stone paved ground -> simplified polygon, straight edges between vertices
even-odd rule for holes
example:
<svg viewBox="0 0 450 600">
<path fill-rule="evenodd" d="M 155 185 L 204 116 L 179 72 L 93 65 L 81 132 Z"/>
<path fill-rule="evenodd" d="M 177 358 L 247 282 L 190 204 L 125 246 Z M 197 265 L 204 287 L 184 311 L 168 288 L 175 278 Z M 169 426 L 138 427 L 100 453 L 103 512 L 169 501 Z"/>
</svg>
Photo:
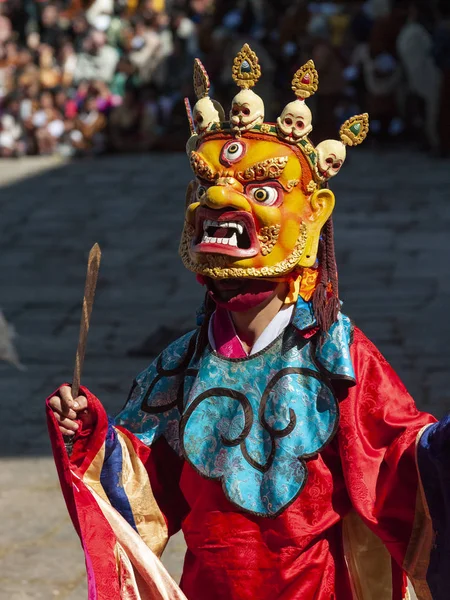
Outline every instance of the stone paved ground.
<svg viewBox="0 0 450 600">
<path fill-rule="evenodd" d="M 86 598 L 82 555 L 63 506 L 49 452 L 43 413 L 43 399 L 61 382 L 70 379 L 77 338 L 86 255 L 96 240 L 104 252 L 83 382 L 99 396 L 112 414 L 121 407 L 133 377 L 150 359 L 136 352 L 148 337 L 155 353 L 161 344 L 189 327 L 201 294 L 191 275 L 184 271 L 176 255 L 184 202 L 184 188 L 189 176 L 186 158 L 182 154 L 108 158 L 68 164 L 51 159 L 0 162 L 0 305 L 18 333 L 17 345 L 26 372 L 0 363 L 0 515 L 0 600 L 50 599 L 81 600 Z M 441 416 L 450 406 L 449 344 L 450 328 L 448 309 L 450 299 L 449 254 L 450 206 L 448 195 L 450 180 L 449 163 L 431 161 L 409 151 L 380 153 L 358 148 L 334 186 L 337 197 L 336 222 L 341 291 L 347 313 L 366 331 L 396 368 L 422 408 Z M 183 542 L 177 537 L 166 555 L 165 562 L 176 578 L 179 574 Z"/>
</svg>

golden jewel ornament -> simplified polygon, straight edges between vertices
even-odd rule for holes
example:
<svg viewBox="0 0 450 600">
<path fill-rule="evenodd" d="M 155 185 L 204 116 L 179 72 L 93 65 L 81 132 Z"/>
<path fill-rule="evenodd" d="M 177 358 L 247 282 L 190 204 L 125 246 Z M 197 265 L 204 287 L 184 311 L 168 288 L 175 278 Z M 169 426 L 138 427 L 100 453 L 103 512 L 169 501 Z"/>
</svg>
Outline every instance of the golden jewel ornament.
<svg viewBox="0 0 450 600">
<path fill-rule="evenodd" d="M 239 88 L 246 89 L 250 89 L 257 83 L 261 75 L 261 70 L 257 56 L 251 49 L 249 45 L 245 44 L 234 60 L 232 71 L 232 76 Z"/>
<path fill-rule="evenodd" d="M 310 97 L 317 91 L 319 83 L 319 76 L 314 64 L 313 60 L 309 60 L 306 64 L 301 67 L 295 74 L 292 83 L 292 89 L 298 99 L 305 99 Z"/>
<path fill-rule="evenodd" d="M 343 143 L 348 146 L 355 146 L 361 144 L 366 138 L 369 131 L 369 115 L 365 113 L 353 117 L 347 120 L 340 128 L 340 137 Z"/>
</svg>

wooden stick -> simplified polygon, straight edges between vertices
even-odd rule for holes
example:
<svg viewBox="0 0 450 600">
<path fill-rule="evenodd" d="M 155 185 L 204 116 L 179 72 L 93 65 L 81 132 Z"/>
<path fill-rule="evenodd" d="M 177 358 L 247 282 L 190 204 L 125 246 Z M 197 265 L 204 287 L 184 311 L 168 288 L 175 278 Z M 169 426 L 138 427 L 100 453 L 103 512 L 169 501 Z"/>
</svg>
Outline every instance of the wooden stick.
<svg viewBox="0 0 450 600">
<path fill-rule="evenodd" d="M 101 257 L 101 251 L 99 246 L 96 242 L 92 248 L 89 254 L 82 309 L 79 337 L 72 383 L 71 392 L 74 399 L 78 396 L 80 387 L 82 370 L 85 356 L 87 339 L 96 288 Z M 73 437 L 69 436 L 64 436 L 64 440 L 67 453 L 70 458 L 73 446 Z"/>
<path fill-rule="evenodd" d="M 71 390 L 73 399 L 78 396 L 80 387 L 82 370 L 85 356 L 87 339 L 97 282 L 101 258 L 101 251 L 97 242 L 92 248 L 89 254 L 81 318 L 79 338 Z"/>
</svg>

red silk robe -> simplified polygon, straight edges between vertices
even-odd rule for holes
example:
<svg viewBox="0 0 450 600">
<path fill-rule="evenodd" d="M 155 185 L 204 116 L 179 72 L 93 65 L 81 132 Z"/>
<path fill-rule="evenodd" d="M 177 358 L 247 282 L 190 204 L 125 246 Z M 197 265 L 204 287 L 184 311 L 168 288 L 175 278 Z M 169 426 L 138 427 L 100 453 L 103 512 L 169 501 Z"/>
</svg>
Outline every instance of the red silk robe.
<svg viewBox="0 0 450 600">
<path fill-rule="evenodd" d="M 319 455 L 307 461 L 308 481 L 297 499 L 277 518 L 257 517 L 240 510 L 226 499 L 220 482 L 202 478 L 188 463 L 178 458 L 162 437 L 149 449 L 126 429 L 109 425 L 104 410 L 91 392 L 84 391 L 97 418 L 96 426 L 78 436 L 70 462 L 62 454 L 55 419 L 49 410 L 49 424 L 62 484 L 70 510 L 84 545 L 91 582 L 90 598 L 154 598 L 144 590 L 141 595 L 127 596 L 121 591 L 120 576 L 121 563 L 114 549 L 122 538 L 114 523 L 105 524 L 105 515 L 89 497 L 73 502 L 73 486 L 85 482 L 89 493 L 98 493 L 119 512 L 124 512 L 124 500 L 108 498 L 108 461 L 107 438 L 112 432 L 121 439 L 121 468 L 127 477 L 118 484 L 125 495 L 135 529 L 156 554 L 160 553 L 167 537 L 182 528 L 188 548 L 180 587 L 189 600 L 370 600 L 403 600 L 406 596 L 406 575 L 413 581 L 419 600 L 431 600 L 426 578 L 432 531 L 419 480 L 416 463 L 416 441 L 423 428 L 436 421 L 431 415 L 419 412 L 400 380 L 375 347 L 359 330 L 355 328 L 351 354 L 357 384 L 335 390 L 340 406 L 340 424 L 334 439 Z M 117 580 L 114 594 L 99 581 L 108 569 L 109 577 Z M 128 570 L 145 569 L 145 557 L 138 553 Z M 103 552 L 102 565 L 92 569 L 92 552 Z M 90 517 L 80 519 L 88 503 L 91 511 Z M 151 502 L 142 503 L 143 489 L 151 498 Z M 97 527 L 98 538 L 92 547 L 92 533 Z M 167 597 L 181 597 L 174 587 Z"/>
</svg>

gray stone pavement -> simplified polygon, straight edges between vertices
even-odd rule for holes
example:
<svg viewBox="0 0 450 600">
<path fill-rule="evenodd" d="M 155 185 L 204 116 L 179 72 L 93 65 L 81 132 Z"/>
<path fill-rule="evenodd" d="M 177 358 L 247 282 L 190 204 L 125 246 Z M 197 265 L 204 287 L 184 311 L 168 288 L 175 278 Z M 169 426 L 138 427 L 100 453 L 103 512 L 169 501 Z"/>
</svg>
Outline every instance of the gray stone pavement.
<svg viewBox="0 0 450 600">
<path fill-rule="evenodd" d="M 202 294 L 192 275 L 184 270 L 176 254 L 184 207 L 184 188 L 190 177 L 186 157 L 182 154 L 107 158 L 67 164 L 51 158 L 0 162 L 0 306 L 18 333 L 17 347 L 26 372 L 0 363 L 0 515 L 0 600 L 45 599 L 81 600 L 86 598 L 83 561 L 79 544 L 65 511 L 50 454 L 43 411 L 43 399 L 62 382 L 70 380 L 76 346 L 86 258 L 91 245 L 98 241 L 104 255 L 93 317 L 83 382 L 100 397 L 110 413 L 116 412 L 124 402 L 132 379 L 151 359 L 135 352 L 150 335 L 155 354 L 166 340 L 189 328 L 195 321 L 195 311 Z M 407 151 L 377 152 L 363 148 L 349 151 L 350 160 L 333 186 L 337 197 L 335 219 L 341 290 L 345 310 L 377 344 L 402 377 L 420 407 L 441 416 L 450 406 L 449 341 L 450 331 L 448 308 L 450 301 L 449 253 L 450 205 L 448 198 L 450 164 Z M 176 578 L 180 573 L 183 541 L 177 536 L 165 556 L 166 565 Z"/>
</svg>

